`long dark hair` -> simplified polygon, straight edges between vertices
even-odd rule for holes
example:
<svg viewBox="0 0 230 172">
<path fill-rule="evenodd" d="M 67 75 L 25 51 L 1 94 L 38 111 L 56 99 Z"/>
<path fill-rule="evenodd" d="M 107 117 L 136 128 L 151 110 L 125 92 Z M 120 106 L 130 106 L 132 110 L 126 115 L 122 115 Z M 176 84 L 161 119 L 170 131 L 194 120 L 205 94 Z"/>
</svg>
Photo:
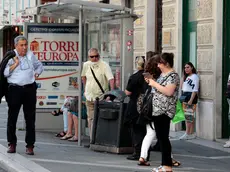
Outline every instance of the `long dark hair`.
<svg viewBox="0 0 230 172">
<path fill-rule="evenodd" d="M 158 59 L 160 63 L 165 64 L 163 65 L 167 65 L 168 64 L 170 68 L 173 68 L 174 64 L 174 54 L 173 53 L 169 53 L 165 52 L 166 53 L 162 53 L 160 56 L 160 59 Z"/>
<path fill-rule="evenodd" d="M 197 71 L 193 64 L 190 62 L 188 62 L 183 66 L 188 65 L 192 68 L 192 72 L 193 74 L 197 74 Z M 184 78 L 183 78 L 185 82 L 186 78 L 190 75 L 186 74 L 184 67 L 183 68 Z"/>
<path fill-rule="evenodd" d="M 146 65 L 145 68 L 145 72 L 149 72 L 152 76 L 153 74 L 153 78 L 156 79 L 160 76 L 161 72 L 161 71 L 158 67 L 158 62 L 160 57 L 158 56 L 160 55 L 156 55 L 154 56 L 148 60 Z"/>
<path fill-rule="evenodd" d="M 146 53 L 146 61 L 147 61 L 154 56 L 160 53 L 157 52 L 149 51 Z"/>
</svg>

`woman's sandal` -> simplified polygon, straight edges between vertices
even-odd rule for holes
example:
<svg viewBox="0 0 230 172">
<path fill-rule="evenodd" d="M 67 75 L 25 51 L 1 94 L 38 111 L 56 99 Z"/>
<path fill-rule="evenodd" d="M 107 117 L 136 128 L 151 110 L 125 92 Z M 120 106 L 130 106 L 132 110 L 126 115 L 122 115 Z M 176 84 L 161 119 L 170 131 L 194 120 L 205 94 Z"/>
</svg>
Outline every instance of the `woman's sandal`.
<svg viewBox="0 0 230 172">
<path fill-rule="evenodd" d="M 75 136 L 71 137 L 73 138 L 68 139 L 68 141 L 75 142 L 79 141 L 77 140 L 79 139 Z"/>
<path fill-rule="evenodd" d="M 66 134 L 67 133 L 63 131 L 61 132 L 56 134 L 55 136 L 58 137 L 64 137 Z"/>
<path fill-rule="evenodd" d="M 66 135 L 60 139 L 63 140 L 67 140 L 73 137 L 72 135 L 68 136 L 69 135 Z"/>
<path fill-rule="evenodd" d="M 174 167 L 178 167 L 182 164 L 180 162 L 175 160 L 176 159 L 172 159 L 172 166 Z"/>
<path fill-rule="evenodd" d="M 62 109 L 59 109 L 58 112 L 55 110 L 50 113 L 54 116 L 60 116 L 58 115 L 62 114 L 64 113 L 60 110 Z"/>
<path fill-rule="evenodd" d="M 54 116 L 59 116 L 59 113 L 55 110 L 50 113 Z"/>
<path fill-rule="evenodd" d="M 158 168 L 155 168 L 151 171 L 154 172 L 172 172 L 172 170 L 169 171 L 164 168 L 163 166 L 159 166 Z"/>
<path fill-rule="evenodd" d="M 144 158 L 140 158 L 139 161 L 138 165 L 141 166 L 150 166 L 150 162 L 149 164 Z"/>
</svg>

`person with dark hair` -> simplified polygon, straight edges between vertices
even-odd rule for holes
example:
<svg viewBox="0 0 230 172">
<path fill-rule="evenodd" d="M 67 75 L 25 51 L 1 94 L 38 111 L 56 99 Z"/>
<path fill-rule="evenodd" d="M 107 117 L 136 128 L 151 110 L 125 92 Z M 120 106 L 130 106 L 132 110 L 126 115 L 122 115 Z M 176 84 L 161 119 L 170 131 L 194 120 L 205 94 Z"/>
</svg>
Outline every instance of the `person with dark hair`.
<svg viewBox="0 0 230 172">
<path fill-rule="evenodd" d="M 152 116 L 156 133 L 157 138 L 160 144 L 160 149 L 162 153 L 162 162 L 160 167 L 153 169 L 153 172 L 164 172 L 162 171 L 172 172 L 172 165 L 171 148 L 171 144 L 169 138 L 170 123 L 175 115 L 176 111 L 176 106 L 178 95 L 180 82 L 179 75 L 175 72 L 173 68 L 174 56 L 172 53 L 164 53 L 160 55 L 156 55 L 158 60 L 157 59 L 158 66 L 161 71 L 161 74 L 157 80 L 152 79 L 147 77 L 145 77 L 146 82 L 153 88 L 155 92 L 154 91 L 152 102 Z"/>
<path fill-rule="evenodd" d="M 181 84 L 182 90 L 182 94 L 180 98 L 180 101 L 184 103 L 188 103 L 186 104 L 190 105 L 188 106 L 197 104 L 198 98 L 199 82 L 199 78 L 197 74 L 197 72 L 194 66 L 191 62 L 189 62 L 185 64 L 183 72 L 184 72 L 184 74 L 183 79 Z M 189 115 L 185 115 L 186 119 L 186 131 L 184 135 L 180 137 L 181 140 L 185 140 L 192 139 L 196 137 L 194 133 L 195 119 L 194 113 L 192 113 L 191 114 Z"/>
<path fill-rule="evenodd" d="M 148 61 L 154 56 L 158 54 L 158 52 L 148 51 L 146 54 L 146 61 Z"/>
<path fill-rule="evenodd" d="M 227 84 L 226 93 L 225 97 L 226 96 L 229 107 L 229 110 L 228 115 L 230 115 L 230 75 L 229 73 Z M 230 148 L 230 137 L 229 140 L 223 145 L 225 149 L 226 148 Z"/>
<path fill-rule="evenodd" d="M 135 61 L 137 72 L 130 76 L 127 86 L 125 91 L 126 95 L 130 97 L 130 100 L 127 106 L 127 108 L 125 114 L 125 124 L 129 126 L 130 128 L 131 133 L 132 137 L 132 142 L 134 150 L 133 154 L 127 157 L 128 160 L 138 160 L 140 156 L 142 142 L 144 137 L 146 133 L 146 129 L 145 124 L 142 120 L 139 119 L 140 115 L 137 110 L 137 101 L 140 94 L 144 94 L 148 86 L 144 79 L 143 75 L 145 63 L 145 57 L 143 56 L 137 56 Z"/>
<path fill-rule="evenodd" d="M 14 39 L 15 47 L 15 52 L 16 56 L 9 60 L 4 71 L 4 75 L 9 85 L 8 88 L 7 100 L 8 108 L 7 130 L 7 134 L 8 148 L 7 153 L 15 153 L 16 151 L 17 140 L 16 133 L 16 125 L 20 109 L 23 104 L 23 109 L 26 126 L 26 134 L 25 138 L 26 146 L 26 155 L 34 155 L 35 133 L 36 106 L 37 96 L 36 97 L 37 91 L 37 86 L 35 81 L 43 71 L 43 65 L 29 49 L 28 51 L 28 41 L 25 37 L 20 35 Z"/>
<path fill-rule="evenodd" d="M 154 124 L 153 125 L 153 121 L 149 120 L 146 123 L 146 130 L 147 132 L 143 140 L 141 150 L 141 154 L 140 156 L 138 165 L 150 166 L 148 165 L 151 165 L 147 162 L 149 158 L 149 152 L 151 149 L 151 145 L 156 136 L 155 131 L 153 128 Z M 160 76 L 161 72 L 159 68 L 157 67 L 158 65 L 157 60 L 158 62 L 157 56 L 152 56 L 148 61 L 145 67 L 145 73 L 149 73 L 149 77 L 153 78 L 155 80 Z M 152 94 L 154 91 L 154 89 L 152 89 Z M 158 144 L 154 146 L 154 147 L 159 145 Z M 145 77 L 147 77 L 146 74 Z"/>
</svg>

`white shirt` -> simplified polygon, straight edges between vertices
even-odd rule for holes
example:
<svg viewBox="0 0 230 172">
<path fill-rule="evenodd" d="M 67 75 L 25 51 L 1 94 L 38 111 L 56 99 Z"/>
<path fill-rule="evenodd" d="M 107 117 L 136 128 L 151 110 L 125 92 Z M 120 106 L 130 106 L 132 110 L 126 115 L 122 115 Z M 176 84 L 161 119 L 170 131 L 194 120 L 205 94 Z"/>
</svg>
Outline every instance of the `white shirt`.
<svg viewBox="0 0 230 172">
<path fill-rule="evenodd" d="M 94 63 L 90 61 L 85 62 L 83 66 L 82 75 L 80 76 L 85 76 L 86 78 L 85 94 L 86 100 L 91 101 L 93 101 L 97 98 L 95 97 L 99 97 L 104 93 L 102 93 L 100 88 L 94 78 L 91 71 L 90 66 L 94 72 L 96 77 L 100 83 L 105 92 L 107 92 L 109 89 L 109 80 L 113 79 L 114 77 L 110 67 L 107 63 L 102 60 L 100 60 L 96 63 Z"/>
<path fill-rule="evenodd" d="M 26 56 L 23 57 L 19 56 L 18 52 L 15 50 L 16 55 L 19 59 L 19 65 L 12 71 L 10 71 L 10 66 L 14 64 L 14 60 L 12 59 L 9 60 L 6 67 L 4 71 L 4 76 L 8 78 L 7 79 L 8 83 L 15 84 L 22 86 L 33 83 L 35 80 L 35 76 L 34 78 L 35 73 L 39 74 L 40 75 L 43 71 L 43 66 L 41 62 L 37 59 L 33 53 L 34 52 L 28 51 L 26 55 Z"/>
<path fill-rule="evenodd" d="M 193 74 L 189 76 L 188 76 L 184 82 L 182 87 L 182 91 L 185 92 L 198 92 L 199 86 L 199 78 L 197 74 Z"/>
</svg>

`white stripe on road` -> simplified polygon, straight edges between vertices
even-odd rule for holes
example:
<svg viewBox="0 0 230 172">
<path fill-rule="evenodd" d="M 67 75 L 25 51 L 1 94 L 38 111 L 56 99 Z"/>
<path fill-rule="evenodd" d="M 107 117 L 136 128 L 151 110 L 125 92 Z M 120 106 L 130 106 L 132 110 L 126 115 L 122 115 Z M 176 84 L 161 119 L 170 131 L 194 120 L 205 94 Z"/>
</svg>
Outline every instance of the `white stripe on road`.
<svg viewBox="0 0 230 172">
<path fill-rule="evenodd" d="M 181 157 L 197 158 L 202 159 L 230 159 L 230 156 L 214 156 L 210 157 L 204 156 L 191 155 L 179 154 L 173 154 L 174 156 Z M 66 144 L 59 143 L 61 144 L 56 143 L 40 142 L 36 142 L 36 144 L 53 146 L 69 147 L 76 147 L 74 148 L 78 147 L 81 148 L 78 145 Z M 26 141 L 20 140 L 18 140 L 18 143 L 23 143 Z M 0 142 L 4 141 L 5 142 L 8 140 L 4 139 L 0 139 Z"/>
<path fill-rule="evenodd" d="M 151 168 L 154 168 L 152 167 L 142 167 L 134 165 L 133 164 L 129 166 L 127 165 L 128 166 L 113 164 L 107 164 L 95 163 L 83 162 L 65 161 L 56 160 L 46 159 L 32 158 L 28 158 L 31 160 L 37 162 L 55 163 L 64 164 L 78 165 L 87 166 L 102 167 L 106 167 L 120 169 L 129 169 L 137 171 L 138 170 L 147 171 L 151 171 Z M 183 168 L 176 168 L 176 171 L 179 172 L 183 172 L 188 171 L 186 172 L 202 171 L 219 172 L 225 172 L 218 169 L 202 169 L 189 167 L 185 168 L 187 167 Z"/>
<path fill-rule="evenodd" d="M 230 156 L 219 156 L 215 157 L 208 157 L 211 159 L 229 159 L 230 157 Z"/>
<path fill-rule="evenodd" d="M 230 156 L 214 156 L 212 157 L 208 156 L 210 157 L 206 156 L 200 156 L 192 155 L 178 154 L 173 154 L 173 156 L 184 157 L 194 158 L 207 159 L 229 159 L 230 157 Z"/>
<path fill-rule="evenodd" d="M 1 145 L 0 146 L 0 166 L 6 170 L 6 171 L 15 172 L 52 172 L 48 170 L 32 161 L 17 153 L 13 154 L 8 154 L 7 152 L 7 148 Z"/>
<path fill-rule="evenodd" d="M 72 147 L 78 147 L 81 148 L 76 144 L 77 145 L 67 144 L 60 144 L 62 143 L 58 144 L 54 143 L 42 142 L 36 142 L 35 144 L 45 145 L 56 146 Z M 25 141 L 21 140 L 16 141 L 19 143 L 25 143 Z M 5 139 L 0 139 L 0 142 L 4 142 L 2 141 L 7 142 L 7 140 Z"/>
</svg>

